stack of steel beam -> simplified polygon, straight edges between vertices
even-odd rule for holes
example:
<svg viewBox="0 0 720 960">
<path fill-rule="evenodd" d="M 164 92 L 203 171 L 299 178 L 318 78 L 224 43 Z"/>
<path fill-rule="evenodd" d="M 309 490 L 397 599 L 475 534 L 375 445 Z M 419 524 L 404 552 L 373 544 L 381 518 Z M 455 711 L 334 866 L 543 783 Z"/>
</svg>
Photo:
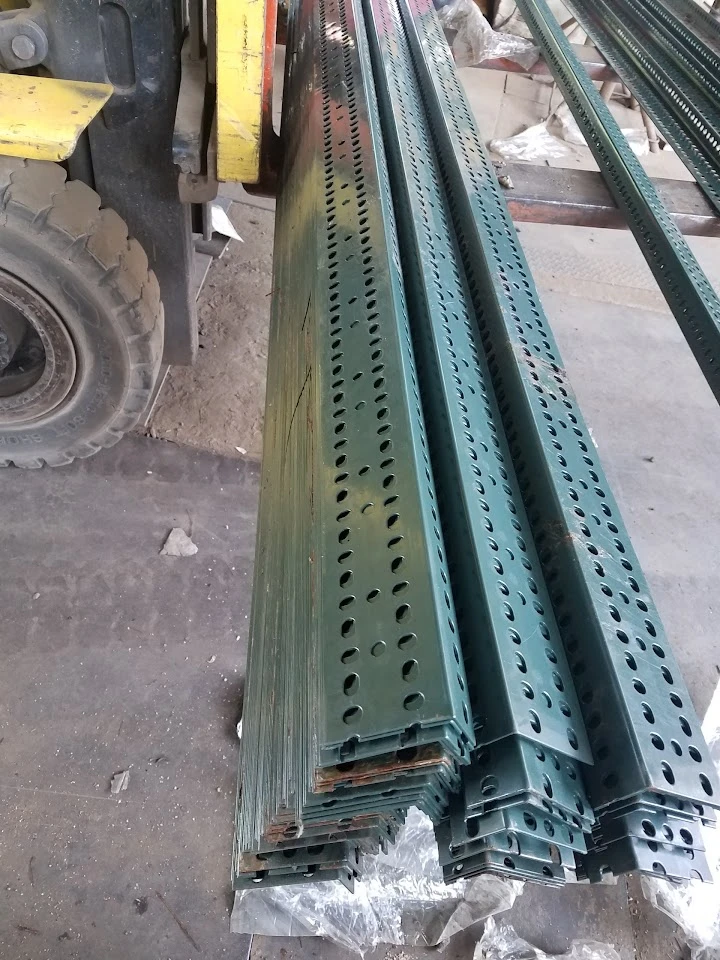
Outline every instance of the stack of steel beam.
<svg viewBox="0 0 720 960">
<path fill-rule="evenodd" d="M 440 520 L 446 537 L 452 589 L 458 612 L 459 633 L 468 675 L 477 747 L 463 775 L 464 788 L 436 829 L 442 866 L 448 879 L 490 871 L 557 880 L 564 866 L 573 866 L 572 845 L 584 851 L 583 828 L 590 829 L 592 818 L 577 761 L 590 762 L 590 753 L 568 665 L 530 529 L 481 338 L 478 307 L 463 271 L 441 164 L 434 147 L 430 119 L 424 108 L 424 95 L 432 96 L 432 83 L 454 82 L 453 63 L 432 63 L 420 53 L 422 42 L 444 44 L 423 26 L 423 38 L 416 31 L 410 12 L 395 0 L 365 0 L 365 10 L 400 237 L 403 267 L 418 359 L 422 399 L 427 412 L 431 458 L 437 482 Z M 545 819 L 551 832 L 566 839 L 564 847 L 552 842 L 537 824 Z M 452 104 L 460 107 L 459 88 Z"/>
<path fill-rule="evenodd" d="M 524 486 L 536 505 L 533 515 L 536 536 L 583 709 L 595 761 L 584 782 L 598 819 L 587 856 L 578 858 L 581 874 L 589 878 L 636 869 L 679 878 L 708 877 L 702 846 L 684 846 L 682 835 L 662 818 L 672 809 L 674 819 L 687 819 L 692 837 L 697 838 L 696 822 L 714 820 L 710 807 L 720 803 L 720 789 L 696 715 L 599 460 L 564 372 L 550 330 L 546 327 L 540 352 L 558 371 L 533 383 L 501 361 L 500 378 L 507 376 L 507 428 L 517 431 L 518 451 L 526 463 Z M 673 296 L 684 301 L 683 321 L 705 326 L 706 339 L 695 329 L 695 345 L 701 342 L 706 375 L 718 394 L 718 300 L 675 229 L 644 175 L 592 84 L 588 81 L 544 0 L 518 0 L 520 8 L 598 161 L 601 171 L 626 205 L 629 226 L 636 227 L 645 214 L 657 224 L 654 236 L 640 230 L 638 238 L 650 263 L 663 264 L 674 289 Z M 654 833 L 631 831 L 627 813 L 641 814 Z M 632 191 L 639 197 L 637 203 L 627 199 Z M 524 397 L 518 388 L 525 379 Z"/>
<path fill-rule="evenodd" d="M 420 401 L 384 151 L 366 41 L 352 3 L 343 0 L 303 1 L 293 7 L 283 129 L 287 151 L 277 213 L 264 454 L 250 648 L 245 693 L 234 873 L 236 887 L 330 877 L 349 880 L 357 873 L 359 851 L 392 836 L 405 808 L 414 804 L 439 820 L 474 742 L 467 690 Z"/>
<path fill-rule="evenodd" d="M 264 451 L 250 648 L 245 691 L 233 875 L 235 888 L 337 879 L 351 886 L 365 856 L 393 840 L 410 804 L 432 817 L 446 881 L 488 872 L 553 884 L 639 869 L 674 877 L 707 876 L 697 823 L 713 821 L 719 788 L 689 699 L 564 367 L 430 0 L 297 0 L 291 7 L 282 133 L 285 149 L 277 211 Z"/>
</svg>

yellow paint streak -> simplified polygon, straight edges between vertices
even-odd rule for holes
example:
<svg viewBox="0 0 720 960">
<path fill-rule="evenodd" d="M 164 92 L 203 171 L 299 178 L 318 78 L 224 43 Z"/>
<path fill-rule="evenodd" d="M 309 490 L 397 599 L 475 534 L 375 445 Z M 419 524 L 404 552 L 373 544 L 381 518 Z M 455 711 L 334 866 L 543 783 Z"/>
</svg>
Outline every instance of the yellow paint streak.
<svg viewBox="0 0 720 960">
<path fill-rule="evenodd" d="M 222 181 L 253 183 L 259 181 L 265 30 L 265 0 L 216 0 L 217 34 L 217 155 L 218 179 Z"/>
<path fill-rule="evenodd" d="M 0 74 L 0 154 L 39 160 L 62 161 L 72 155 L 80 135 L 108 100 L 113 91 L 112 86 L 105 84 L 78 82 L 24 76 L 15 74 Z"/>
</svg>

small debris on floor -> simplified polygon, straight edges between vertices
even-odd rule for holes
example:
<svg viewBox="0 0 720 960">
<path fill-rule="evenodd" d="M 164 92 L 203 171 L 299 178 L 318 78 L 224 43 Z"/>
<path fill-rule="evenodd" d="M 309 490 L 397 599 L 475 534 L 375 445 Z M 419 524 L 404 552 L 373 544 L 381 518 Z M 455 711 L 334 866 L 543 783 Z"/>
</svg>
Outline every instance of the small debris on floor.
<svg viewBox="0 0 720 960">
<path fill-rule="evenodd" d="M 141 897 L 134 899 L 133 903 L 137 914 L 142 915 L 146 913 L 148 909 L 148 897 Z"/>
<path fill-rule="evenodd" d="M 35 592 L 32 596 L 32 600 L 36 600 L 40 598 L 41 595 L 40 592 Z"/>
<path fill-rule="evenodd" d="M 160 552 L 160 555 L 178 557 L 185 557 L 192 556 L 198 553 L 198 547 L 186 533 L 182 528 L 173 528 L 170 532 Z"/>
<path fill-rule="evenodd" d="M 242 455 L 246 455 L 247 453 L 247 449 L 241 446 L 235 446 L 236 451 Z"/>
<path fill-rule="evenodd" d="M 110 788 L 111 794 L 115 795 L 127 789 L 129 782 L 130 770 L 124 770 L 114 775 L 111 780 Z"/>
</svg>

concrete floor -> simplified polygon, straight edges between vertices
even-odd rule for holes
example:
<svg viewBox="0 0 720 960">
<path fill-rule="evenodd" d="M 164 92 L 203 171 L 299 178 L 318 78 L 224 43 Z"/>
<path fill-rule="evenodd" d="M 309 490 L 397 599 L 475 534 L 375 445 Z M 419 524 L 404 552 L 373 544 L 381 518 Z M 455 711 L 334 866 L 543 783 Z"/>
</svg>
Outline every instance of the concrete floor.
<svg viewBox="0 0 720 960">
<path fill-rule="evenodd" d="M 0 590 L 4 618 L 0 686 L 0 959 L 122 960 L 246 957 L 248 941 L 229 934 L 229 866 L 237 751 L 234 725 L 241 708 L 258 488 L 258 465 L 238 454 L 237 446 L 259 455 L 272 209 L 237 204 L 234 219 L 248 243 L 213 268 L 202 306 L 205 349 L 196 371 L 179 371 L 158 412 L 156 433 L 191 445 L 135 436 L 90 461 L 57 471 L 4 472 L 0 506 L 5 562 Z M 719 679 L 720 644 L 717 632 L 720 442 L 719 412 L 631 237 L 626 233 L 525 225 L 520 233 L 566 362 L 700 714 Z M 508 916 L 520 934 L 548 951 L 563 951 L 576 936 L 614 943 L 623 960 L 679 960 L 684 955 L 674 925 L 643 902 L 635 879 L 608 888 L 573 887 L 554 892 L 528 885 Z M 346 951 L 314 940 L 285 941 L 255 938 L 252 960 L 338 960 Z M 179 560 L 158 556 L 165 536 L 177 524 L 191 533 L 200 550 L 195 557 Z M 720 279 L 717 242 L 697 240 L 692 244 L 717 287 Z M 469 959 L 477 931 L 453 939 L 444 954 Z M 129 788 L 117 799 L 108 791 L 112 775 L 129 769 Z M 423 951 L 380 947 L 372 957 L 405 960 Z"/>
</svg>

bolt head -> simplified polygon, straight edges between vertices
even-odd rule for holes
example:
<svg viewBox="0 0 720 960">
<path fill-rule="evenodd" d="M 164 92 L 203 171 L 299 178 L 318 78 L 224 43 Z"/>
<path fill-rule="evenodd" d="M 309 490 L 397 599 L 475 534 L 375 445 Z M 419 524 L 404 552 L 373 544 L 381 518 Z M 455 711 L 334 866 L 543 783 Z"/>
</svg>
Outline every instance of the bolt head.
<svg viewBox="0 0 720 960">
<path fill-rule="evenodd" d="M 36 46 L 33 40 L 24 34 L 20 34 L 12 38 L 11 44 L 11 48 L 14 55 L 20 60 L 27 61 L 33 58 L 36 53 Z"/>
</svg>

